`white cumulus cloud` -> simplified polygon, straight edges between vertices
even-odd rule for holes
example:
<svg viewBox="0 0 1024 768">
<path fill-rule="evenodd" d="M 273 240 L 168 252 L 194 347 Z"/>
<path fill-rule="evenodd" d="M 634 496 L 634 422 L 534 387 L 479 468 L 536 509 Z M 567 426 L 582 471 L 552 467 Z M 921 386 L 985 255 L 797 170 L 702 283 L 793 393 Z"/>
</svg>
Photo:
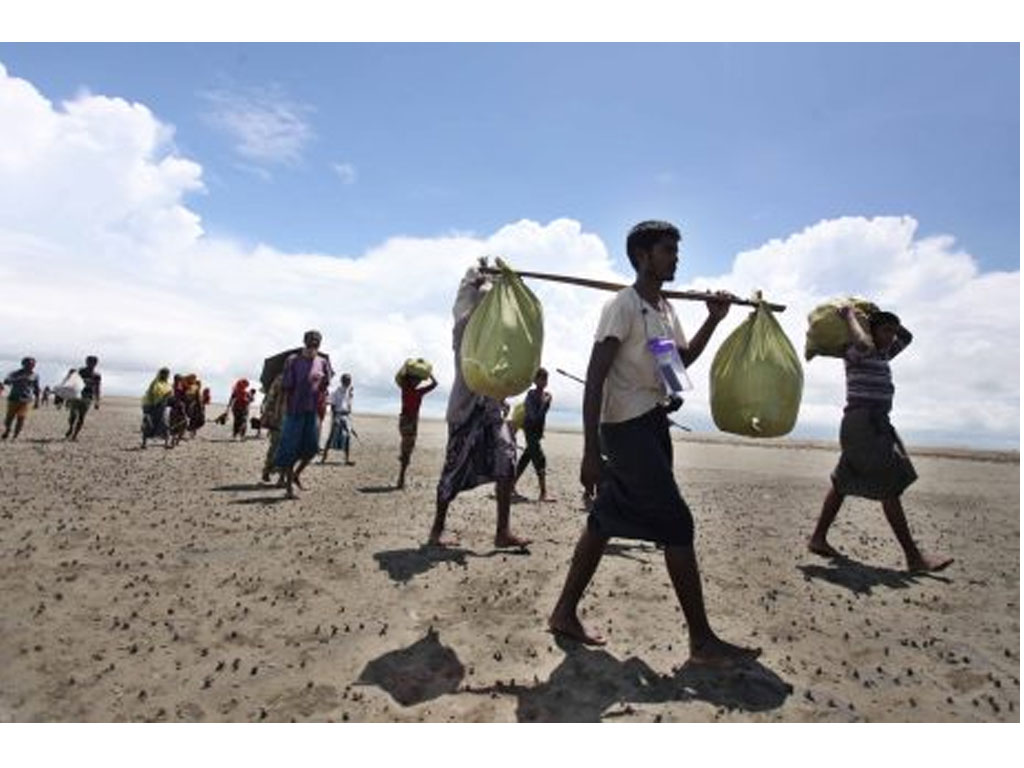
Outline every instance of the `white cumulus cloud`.
<svg viewBox="0 0 1024 768">
<path fill-rule="evenodd" d="M 210 123 L 225 132 L 235 143 L 234 150 L 247 160 L 259 163 L 294 165 L 300 161 L 304 149 L 314 135 L 307 117 L 313 110 L 311 106 L 293 101 L 277 88 L 251 88 L 244 90 L 215 90 L 202 94 L 210 107 L 205 117 Z"/>
<path fill-rule="evenodd" d="M 908 216 L 875 217 L 846 217 L 820 222 L 786 238 L 737 255 L 730 272 L 693 281 L 693 287 L 726 286 L 740 294 L 762 288 L 765 296 L 790 308 L 777 316 L 802 358 L 808 312 L 824 300 L 859 294 L 896 313 L 916 337 L 911 347 L 891 364 L 897 390 L 893 418 L 898 429 L 933 442 L 1019 445 L 1020 298 L 1019 271 L 980 273 L 975 259 L 958 249 L 952 236 L 917 237 L 918 222 Z M 817 357 L 805 365 L 805 386 L 800 424 L 821 429 L 839 422 L 844 394 L 844 375 L 841 361 Z M 733 311 L 718 333 L 727 333 L 739 323 L 744 313 Z M 695 321 L 693 307 L 684 312 Z M 711 358 L 698 362 L 706 370 Z"/>
<path fill-rule="evenodd" d="M 143 105 L 87 93 L 58 106 L 0 66 L 0 327 L 0 365 L 9 370 L 25 353 L 38 357 L 44 378 L 52 379 L 88 354 L 98 354 L 109 392 L 138 395 L 159 366 L 200 373 L 221 400 L 235 376 L 257 377 L 264 356 L 298 344 L 304 329 L 319 328 L 337 369 L 352 372 L 357 388 L 357 410 L 397 411 L 393 374 L 407 356 L 422 356 L 434 361 L 442 389 L 425 400 L 425 414 L 440 416 L 453 373 L 450 308 L 461 273 L 481 255 L 499 255 L 520 269 L 566 273 L 626 283 L 604 243 L 575 220 L 515 221 L 483 236 L 458 232 L 432 237 L 391 237 L 362 254 L 288 253 L 268 244 L 251 247 L 205 234 L 199 219 L 185 204 L 189 194 L 204 191 L 201 166 L 174 150 L 172 129 Z M 801 356 L 807 314 L 819 301 L 850 293 L 862 294 L 897 312 L 916 335 L 915 344 L 893 364 L 897 387 L 894 421 L 907 438 L 934 442 L 1019 446 L 1019 272 L 982 272 L 951 236 L 920 237 L 913 217 L 851 217 L 819 222 L 798 233 L 737 255 L 726 274 L 689 275 L 684 247 L 677 287 L 726 288 L 743 295 L 762 288 L 766 297 L 790 308 L 778 316 Z M 545 366 L 584 374 L 600 307 L 610 294 L 550 283 L 530 282 L 545 308 Z M 795 436 L 835 436 L 843 398 L 842 364 L 817 358 L 805 366 L 805 393 Z M 696 386 L 679 418 L 695 427 L 708 429 L 707 372 L 717 346 L 747 313 L 735 307 L 690 375 Z M 579 424 L 580 385 L 553 375 L 558 418 Z M 274 129 L 252 142 L 270 152 L 256 159 L 296 157 L 303 142 L 275 144 Z M 685 328 L 692 335 L 705 316 L 701 304 L 676 303 Z"/>
</svg>

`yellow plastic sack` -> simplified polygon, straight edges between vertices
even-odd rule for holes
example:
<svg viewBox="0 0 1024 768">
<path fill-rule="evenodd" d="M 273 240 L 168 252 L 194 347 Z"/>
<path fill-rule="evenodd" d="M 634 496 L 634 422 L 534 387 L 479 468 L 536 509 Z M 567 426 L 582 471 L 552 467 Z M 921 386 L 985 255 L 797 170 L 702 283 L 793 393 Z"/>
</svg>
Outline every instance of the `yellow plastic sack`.
<svg viewBox="0 0 1024 768">
<path fill-rule="evenodd" d="M 461 343 L 461 371 L 468 388 L 475 393 L 499 400 L 519 394 L 529 388 L 541 361 L 543 338 L 543 320 L 541 304 L 536 297 L 500 258 L 495 261 L 502 271 L 490 289 L 474 310 L 466 326 Z"/>
<path fill-rule="evenodd" d="M 855 316 L 864 330 L 868 332 L 868 316 L 879 308 L 867 299 L 856 297 L 846 297 L 831 300 L 816 307 L 808 316 L 808 327 L 805 344 L 805 359 L 809 361 L 816 355 L 828 357 L 842 357 L 847 346 L 850 342 L 849 330 L 844 320 L 838 315 L 838 309 L 845 305 L 853 305 L 855 312 Z"/>
<path fill-rule="evenodd" d="M 432 364 L 421 358 L 408 358 L 395 375 L 395 381 L 398 386 L 401 386 L 402 380 L 407 374 L 411 374 L 415 377 L 421 380 L 426 380 L 432 373 Z"/>
<path fill-rule="evenodd" d="M 725 340 L 716 354 L 710 370 L 710 391 L 712 415 L 716 426 L 722 431 L 752 437 L 778 437 L 790 432 L 796 421 L 802 394 L 803 373 L 796 351 L 770 310 L 760 305 Z"/>
</svg>

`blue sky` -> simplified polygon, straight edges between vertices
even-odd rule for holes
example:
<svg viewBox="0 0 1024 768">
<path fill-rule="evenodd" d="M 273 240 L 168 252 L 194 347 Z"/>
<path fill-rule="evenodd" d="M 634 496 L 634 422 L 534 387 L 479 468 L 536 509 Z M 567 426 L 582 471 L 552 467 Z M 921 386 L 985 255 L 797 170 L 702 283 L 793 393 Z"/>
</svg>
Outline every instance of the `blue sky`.
<svg viewBox="0 0 1024 768">
<path fill-rule="evenodd" d="M 682 226 L 684 239 L 675 288 L 721 288 L 789 305 L 779 322 L 801 351 L 808 311 L 836 295 L 863 295 L 898 312 L 916 335 L 914 351 L 898 361 L 895 421 L 913 442 L 1019 447 L 1020 47 L 1015 44 L 409 44 L 0 44 L 0 269 L 0 369 L 32 353 L 49 380 L 89 354 L 98 354 L 111 393 L 136 394 L 161 365 L 199 373 L 222 398 L 236 376 L 257 377 L 263 357 L 298 343 L 305 328 L 321 328 L 327 351 L 357 382 L 357 410 L 390 413 L 395 409 L 393 374 L 406 357 L 427 357 L 439 371 L 440 389 L 424 405 L 425 416 L 441 416 L 451 378 L 450 304 L 459 276 L 481 254 L 503 255 L 515 267 L 630 281 L 622 244 L 629 227 L 643 218 L 666 218 Z M 604 293 L 532 283 L 545 308 L 544 366 L 583 372 Z M 843 371 L 837 361 L 808 362 L 796 437 L 834 437 L 843 404 Z M 690 374 L 696 385 L 685 418 L 698 429 L 709 429 L 707 370 L 721 342 L 746 314 L 732 311 Z M 559 382 L 552 421 L 579 424 L 579 393 L 571 382 Z M 676 302 L 683 326 L 691 335 L 706 316 L 701 304 Z"/>
<path fill-rule="evenodd" d="M 57 101 L 84 89 L 144 103 L 174 129 L 180 151 L 202 163 L 208 192 L 188 199 L 208 231 L 294 250 L 357 254 L 392 235 L 433 236 L 456 230 L 486 233 L 511 220 L 571 217 L 602 237 L 618 257 L 623 232 L 640 217 L 659 216 L 681 222 L 687 234 L 684 256 L 695 271 L 723 265 L 736 253 L 834 215 L 913 214 L 924 233 L 949 232 L 988 270 L 1019 265 L 1019 50 L 1017 44 L 705 44 L 592 45 L 156 44 L 3 45 L 0 56 L 12 75 L 28 78 Z M 294 142 L 257 156 L 239 154 L 236 136 L 212 119 L 218 96 L 286 106 L 294 122 L 279 127 Z"/>
</svg>

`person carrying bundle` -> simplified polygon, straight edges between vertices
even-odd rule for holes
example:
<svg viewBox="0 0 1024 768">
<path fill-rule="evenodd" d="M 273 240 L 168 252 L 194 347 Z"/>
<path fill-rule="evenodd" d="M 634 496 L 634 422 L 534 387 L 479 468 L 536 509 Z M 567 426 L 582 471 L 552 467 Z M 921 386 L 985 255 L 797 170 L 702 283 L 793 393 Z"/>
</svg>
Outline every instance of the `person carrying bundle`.
<svg viewBox="0 0 1024 768">
<path fill-rule="evenodd" d="M 260 418 L 261 427 L 268 431 L 268 446 L 261 476 L 261 481 L 271 483 L 271 474 L 275 469 L 275 457 L 280 443 L 281 429 L 284 418 L 284 399 L 281 387 L 283 372 L 275 376 L 266 392 L 261 405 Z M 284 485 L 283 473 L 279 473 L 279 484 Z"/>
<path fill-rule="evenodd" d="M 91 355 L 85 358 L 86 365 L 76 370 L 83 382 L 83 386 L 77 398 L 68 401 L 69 423 L 65 435 L 65 439 L 76 441 L 84 423 L 86 415 L 91 408 L 98 409 L 100 405 L 101 385 L 102 375 L 95 369 L 99 359 L 95 356 Z"/>
<path fill-rule="evenodd" d="M 894 313 L 875 309 L 868 317 L 869 334 L 858 323 L 853 305 L 845 304 L 836 309 L 850 333 L 844 356 L 846 377 L 847 401 L 840 429 L 841 457 L 831 476 L 831 486 L 826 495 L 816 527 L 808 542 L 810 552 L 826 557 L 842 557 L 827 541 L 827 534 L 839 511 L 845 496 L 852 495 L 880 501 L 887 520 L 902 547 L 909 572 L 933 572 L 942 570 L 953 562 L 952 558 L 924 554 L 919 550 L 910 532 L 900 498 L 904 490 L 917 479 L 917 474 L 889 418 L 895 392 L 889 362 L 912 342 L 913 337 Z"/>
<path fill-rule="evenodd" d="M 317 355 L 322 341 L 321 332 L 311 329 L 304 334 L 302 352 L 290 355 L 286 360 L 282 377 L 281 388 L 285 402 L 285 414 L 281 429 L 280 440 L 275 457 L 275 465 L 283 471 L 286 498 L 296 498 L 294 487 L 302 488 L 300 477 L 302 472 L 319 451 L 319 436 L 321 424 L 321 403 L 327 401 L 325 397 L 333 372 L 327 358 Z"/>
<path fill-rule="evenodd" d="M 396 377 L 396 381 L 401 391 L 401 410 L 399 418 L 400 448 L 400 469 L 396 485 L 396 489 L 404 489 L 406 473 L 415 445 L 418 431 L 419 413 L 423 397 L 437 387 L 437 382 L 432 373 L 427 373 L 425 378 L 419 376 L 415 370 L 411 370 L 408 361 Z"/>
<path fill-rule="evenodd" d="M 583 406 L 584 451 L 579 478 L 588 496 L 597 488 L 585 528 L 577 544 L 563 589 L 547 624 L 553 632 L 586 644 L 603 645 L 604 639 L 581 626 L 577 607 L 599 564 L 609 539 L 613 536 L 651 541 L 664 547 L 665 565 L 687 621 L 691 663 L 726 665 L 756 658 L 761 650 L 741 647 L 724 641 L 712 630 L 706 613 L 695 549 L 693 517 L 673 477 L 672 450 L 667 412 L 682 403 L 676 397 L 666 405 L 667 384 L 678 374 L 661 369 L 666 346 L 688 366 L 700 356 L 713 332 L 729 309 L 727 294 L 715 295 L 707 300 L 708 318 L 688 342 L 672 307 L 661 294 L 662 284 L 675 278 L 680 231 L 668 222 L 646 221 L 633 227 L 626 240 L 627 255 L 637 274 L 635 284 L 620 291 L 605 305 L 599 322 L 587 372 Z"/>
<path fill-rule="evenodd" d="M 468 269 L 460 284 L 454 306 L 453 346 L 455 355 L 455 377 L 447 406 L 448 437 L 444 464 L 437 488 L 435 517 L 427 542 L 434 546 L 448 546 L 450 541 L 442 539 L 448 507 L 457 494 L 487 482 L 494 481 L 497 512 L 496 534 L 494 542 L 496 547 L 524 547 L 531 541 L 513 534 L 510 528 L 511 497 L 515 468 L 515 444 L 498 400 L 472 392 L 467 385 L 462 371 L 461 350 L 463 335 L 474 311 L 491 285 L 489 279 L 477 267 Z"/>
</svg>

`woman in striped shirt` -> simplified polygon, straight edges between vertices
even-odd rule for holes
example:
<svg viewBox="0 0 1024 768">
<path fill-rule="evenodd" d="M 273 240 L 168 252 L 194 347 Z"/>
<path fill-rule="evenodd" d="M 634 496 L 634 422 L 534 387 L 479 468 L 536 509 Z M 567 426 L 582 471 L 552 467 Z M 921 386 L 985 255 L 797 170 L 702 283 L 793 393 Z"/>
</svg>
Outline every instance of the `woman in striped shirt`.
<svg viewBox="0 0 1024 768">
<path fill-rule="evenodd" d="M 901 494 L 918 476 L 889 418 L 895 392 L 889 362 L 912 342 L 912 336 L 895 314 L 878 310 L 869 316 L 870 335 L 863 330 L 850 305 L 838 309 L 848 327 L 852 341 L 845 351 L 847 401 L 840 430 L 841 457 L 831 477 L 832 484 L 826 496 L 816 528 L 809 541 L 809 551 L 827 557 L 841 557 L 840 553 L 827 542 L 827 534 L 839 511 L 845 496 L 852 495 L 880 501 L 887 519 L 903 549 L 909 571 L 915 572 L 940 571 L 953 562 L 952 558 L 924 554 L 918 548 L 911 535 L 901 503 Z"/>
</svg>

